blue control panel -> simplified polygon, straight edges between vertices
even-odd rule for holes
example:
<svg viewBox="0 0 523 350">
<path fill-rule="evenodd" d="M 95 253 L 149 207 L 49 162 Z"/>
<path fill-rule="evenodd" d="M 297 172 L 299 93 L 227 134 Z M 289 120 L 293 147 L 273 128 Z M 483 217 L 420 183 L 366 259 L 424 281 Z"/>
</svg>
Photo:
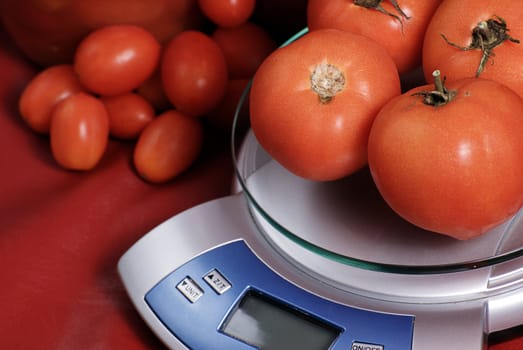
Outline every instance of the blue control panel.
<svg viewBox="0 0 523 350">
<path fill-rule="evenodd" d="M 215 248 L 192 259 L 168 275 L 146 294 L 145 301 L 165 326 L 183 343 L 190 349 L 265 350 L 293 349 L 310 350 L 411 350 L 415 316 L 382 313 L 351 307 L 330 301 L 310 293 L 285 280 L 265 265 L 241 239 Z"/>
</svg>

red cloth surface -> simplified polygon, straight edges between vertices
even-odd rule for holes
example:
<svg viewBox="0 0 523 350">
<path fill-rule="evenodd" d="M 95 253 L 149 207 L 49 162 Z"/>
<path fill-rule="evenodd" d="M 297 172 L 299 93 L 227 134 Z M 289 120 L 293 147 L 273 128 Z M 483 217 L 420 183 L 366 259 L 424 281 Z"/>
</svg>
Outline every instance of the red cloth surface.
<svg viewBox="0 0 523 350">
<path fill-rule="evenodd" d="M 150 185 L 137 178 L 131 164 L 132 144 L 112 141 L 104 157 L 96 170 L 87 173 L 65 171 L 57 166 L 51 157 L 47 137 L 34 134 L 22 122 L 17 112 L 17 99 L 25 84 L 37 70 L 25 61 L 3 36 L 0 41 L 0 267 L 0 349 L 79 350 L 124 349 L 128 350 L 165 349 L 160 342 L 148 328 L 131 305 L 116 272 L 117 259 L 146 232 L 169 217 L 202 202 L 228 194 L 233 174 L 228 144 L 224 137 L 209 137 L 202 157 L 190 170 L 172 182 L 162 185 Z M 523 350 L 522 330 L 498 336 L 491 342 L 490 350 Z"/>
</svg>

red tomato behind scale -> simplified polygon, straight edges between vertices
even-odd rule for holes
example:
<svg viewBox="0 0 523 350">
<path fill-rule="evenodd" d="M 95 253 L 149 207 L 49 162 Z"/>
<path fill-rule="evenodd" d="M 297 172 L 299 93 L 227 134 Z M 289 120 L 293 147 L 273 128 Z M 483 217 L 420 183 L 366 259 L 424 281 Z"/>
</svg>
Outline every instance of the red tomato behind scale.
<svg viewBox="0 0 523 350">
<path fill-rule="evenodd" d="M 400 94 L 400 82 L 395 64 L 384 48 L 362 36 L 340 30 L 329 29 L 310 32 L 289 45 L 274 51 L 262 64 L 254 76 L 250 96 L 250 115 L 251 127 L 261 146 L 277 161 L 294 174 L 308 179 L 321 181 L 334 180 L 349 175 L 367 164 L 367 139 L 373 121 L 380 108 L 392 97 Z"/>
<path fill-rule="evenodd" d="M 39 133 L 48 133 L 50 125 L 52 110 L 56 104 L 75 93 L 85 91 L 71 65 L 64 64 L 53 66 L 43 70 L 34 77 L 25 88 L 20 97 L 19 102 L 19 111 L 21 116 L 31 129 Z"/>
<path fill-rule="evenodd" d="M 53 111 L 50 126 L 50 143 L 53 156 L 59 165 L 66 169 L 75 170 L 89 170 L 95 167 L 103 156 L 108 142 L 109 132 L 109 120 L 106 109 L 101 101 L 97 98 L 82 91 L 71 96 L 57 104 Z"/>
<path fill-rule="evenodd" d="M 42 66 L 47 66 L 66 63 L 72 64 L 75 50 L 81 40 L 92 31 L 105 26 L 117 24 L 130 24 L 139 25 L 154 35 L 159 42 L 164 43 L 181 31 L 191 28 L 198 28 L 203 24 L 201 12 L 198 7 L 196 0 L 83 0 L 40 0 L 36 1 L 2 0 L 0 4 L 0 18 L 8 34 L 13 38 L 16 45 L 32 60 Z"/>
<path fill-rule="evenodd" d="M 254 11 L 256 3 L 256 0 L 198 0 L 198 4 L 204 15 L 217 25 L 221 27 L 234 27 L 243 24 L 250 18 Z"/>
<path fill-rule="evenodd" d="M 436 68 L 444 72 L 448 80 L 453 80 L 478 76 L 482 78 L 495 80 L 510 87 L 523 98 L 523 20 L 523 7 L 520 1 L 456 0 L 445 0 L 434 14 L 425 34 L 423 50 L 423 68 L 426 79 L 430 79 L 431 72 Z M 483 58 L 485 63 L 480 67 Z M 483 52 L 482 47 L 488 49 Z"/>
<path fill-rule="evenodd" d="M 136 144 L 133 156 L 134 165 L 139 175 L 145 180 L 152 183 L 163 183 L 172 179 L 190 167 L 197 158 L 201 150 L 203 143 L 203 131 L 201 120 L 183 114 L 174 110 L 169 110 L 161 114 L 150 123 L 147 126 L 140 135 Z"/>
<path fill-rule="evenodd" d="M 307 20 L 310 30 L 329 28 L 334 28 L 348 31 L 365 36 L 385 47 L 394 60 L 401 75 L 416 68 L 421 64 L 423 39 L 426 28 L 434 12 L 442 0 L 427 0 L 379 1 L 376 8 L 367 8 L 362 5 L 369 1 L 325 0 L 308 0 Z"/>
<path fill-rule="evenodd" d="M 166 95 L 175 108 L 185 114 L 195 117 L 203 116 L 215 107 L 225 94 L 228 78 L 227 65 L 223 54 L 217 43 L 204 33 L 197 31 L 185 31 L 171 40 L 165 48 L 162 59 L 161 68 L 162 81 Z"/>
<path fill-rule="evenodd" d="M 132 91 L 138 87 L 153 74 L 159 63 L 161 51 L 160 45 L 153 35 L 140 27 L 131 25 L 112 25 L 97 30 L 91 33 L 80 42 L 75 54 L 74 67 L 83 85 L 93 92 L 102 95 L 116 95 Z"/>
<path fill-rule="evenodd" d="M 509 88 L 496 82 L 479 78 L 470 78 L 448 82 L 447 90 L 455 92 L 455 96 L 450 102 L 435 107 L 424 103 L 424 98 L 414 94 L 435 89 L 430 86 L 419 87 L 393 99 L 384 106 L 374 121 L 369 140 L 369 166 L 376 185 L 385 200 L 395 212 L 416 226 L 463 240 L 478 237 L 494 226 L 500 224 L 516 212 L 523 204 L 523 100 Z"/>
<path fill-rule="evenodd" d="M 155 117 L 155 111 L 151 104 L 143 97 L 132 92 L 114 96 L 105 96 L 100 98 L 104 104 L 108 114 L 110 125 L 110 135 L 122 139 L 136 139 L 142 131 Z"/>
</svg>

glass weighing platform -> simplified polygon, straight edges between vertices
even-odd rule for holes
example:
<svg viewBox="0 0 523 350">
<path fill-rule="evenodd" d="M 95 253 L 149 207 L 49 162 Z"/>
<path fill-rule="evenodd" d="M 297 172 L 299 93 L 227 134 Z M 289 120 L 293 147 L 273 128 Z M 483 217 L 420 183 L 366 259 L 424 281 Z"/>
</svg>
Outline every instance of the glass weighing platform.
<svg viewBox="0 0 523 350">
<path fill-rule="evenodd" d="M 294 176 L 277 163 L 261 148 L 252 132 L 240 133 L 236 128 L 233 132 L 232 148 L 237 174 L 233 194 L 192 208 L 167 220 L 148 233 L 128 250 L 119 261 L 118 270 L 132 302 L 151 329 L 170 349 L 219 350 L 251 349 L 348 350 L 434 350 L 439 349 L 480 350 L 485 348 L 488 334 L 523 324 L 523 210 L 502 224 L 477 239 L 462 241 L 419 229 L 401 219 L 381 199 L 367 169 L 341 180 L 330 182 L 313 182 Z M 241 102 L 237 111 L 236 124 L 248 115 L 246 103 Z"/>
</svg>

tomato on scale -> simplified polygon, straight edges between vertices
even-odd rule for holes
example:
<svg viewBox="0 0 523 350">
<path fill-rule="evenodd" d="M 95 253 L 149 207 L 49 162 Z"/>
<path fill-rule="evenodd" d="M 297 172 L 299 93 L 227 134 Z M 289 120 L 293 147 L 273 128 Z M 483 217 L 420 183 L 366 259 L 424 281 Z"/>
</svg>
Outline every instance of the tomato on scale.
<svg viewBox="0 0 523 350">
<path fill-rule="evenodd" d="M 362 36 L 335 29 L 326 29 L 309 32 L 287 46 L 277 49 L 265 59 L 254 76 L 250 94 L 250 113 L 251 127 L 261 146 L 276 160 L 294 174 L 308 179 L 322 181 L 339 179 L 358 170 L 367 164 L 367 141 L 372 122 L 379 109 L 391 98 L 400 94 L 400 84 L 398 72 L 393 61 L 384 48 Z"/>
<path fill-rule="evenodd" d="M 370 133 L 368 154 L 370 171 L 378 189 L 389 206 L 406 220 L 422 228 L 463 240 L 477 237 L 506 220 L 523 206 L 523 101 L 512 89 L 494 81 L 480 78 L 469 78 L 449 81 L 445 87 L 438 70 L 433 72 L 435 87 L 428 85 L 419 87 L 393 99 L 384 106 L 376 117 Z"/>
<path fill-rule="evenodd" d="M 442 0 L 403 0 L 399 2 L 395 0 L 386 1 L 380 0 L 308 0 L 307 20 L 310 31 L 325 28 L 333 28 L 348 31 L 368 37 L 384 47 L 394 60 L 401 75 L 418 67 L 421 63 L 422 46 L 425 31 L 434 12 Z"/>
<path fill-rule="evenodd" d="M 425 76 L 428 80 L 433 70 L 437 68 L 444 72 L 449 81 L 469 77 L 478 77 L 495 80 L 510 87 L 523 98 L 523 42 L 523 7 L 520 1 L 458 0 L 445 0 L 434 14 L 425 34 L 423 50 L 423 68 Z"/>
</svg>

